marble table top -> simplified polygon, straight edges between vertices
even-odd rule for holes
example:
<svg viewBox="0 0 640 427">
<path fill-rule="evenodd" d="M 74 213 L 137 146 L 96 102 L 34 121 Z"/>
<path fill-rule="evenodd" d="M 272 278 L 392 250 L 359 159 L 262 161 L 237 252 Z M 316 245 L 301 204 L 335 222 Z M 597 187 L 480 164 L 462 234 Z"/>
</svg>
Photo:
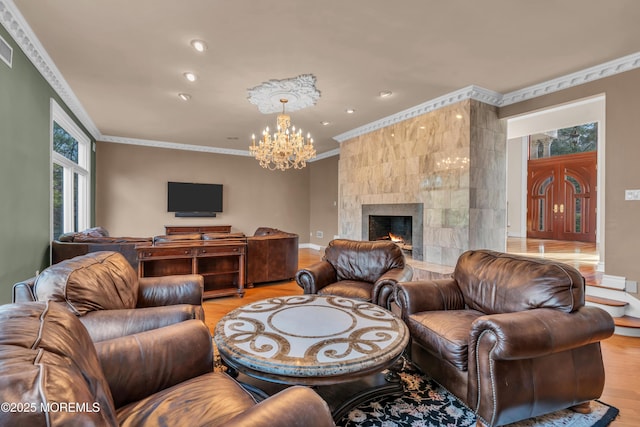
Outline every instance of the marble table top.
<svg viewBox="0 0 640 427">
<path fill-rule="evenodd" d="M 221 319 L 214 330 L 214 340 L 223 359 L 231 366 L 250 375 L 277 382 L 307 384 L 347 381 L 352 377 L 381 371 L 396 361 L 408 343 L 409 333 L 403 321 L 389 311 L 370 303 L 336 296 L 298 295 L 267 299 L 249 304 L 234 310 Z"/>
</svg>

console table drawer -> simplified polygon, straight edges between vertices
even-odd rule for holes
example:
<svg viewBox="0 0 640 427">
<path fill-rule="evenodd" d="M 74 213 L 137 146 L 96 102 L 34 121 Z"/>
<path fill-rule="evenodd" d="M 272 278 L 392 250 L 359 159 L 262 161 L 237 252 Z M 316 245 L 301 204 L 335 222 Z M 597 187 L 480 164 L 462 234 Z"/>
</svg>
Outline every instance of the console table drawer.
<svg viewBox="0 0 640 427">
<path fill-rule="evenodd" d="M 201 247 L 195 248 L 195 255 L 200 257 L 201 256 L 209 256 L 212 254 L 239 254 L 244 253 L 244 246 L 210 246 L 208 247 Z"/>
<path fill-rule="evenodd" d="M 165 247 L 155 247 L 153 248 L 146 248 L 139 250 L 138 255 L 139 259 L 157 258 L 166 257 L 178 257 L 182 256 L 187 257 L 191 257 L 195 248 Z"/>
</svg>

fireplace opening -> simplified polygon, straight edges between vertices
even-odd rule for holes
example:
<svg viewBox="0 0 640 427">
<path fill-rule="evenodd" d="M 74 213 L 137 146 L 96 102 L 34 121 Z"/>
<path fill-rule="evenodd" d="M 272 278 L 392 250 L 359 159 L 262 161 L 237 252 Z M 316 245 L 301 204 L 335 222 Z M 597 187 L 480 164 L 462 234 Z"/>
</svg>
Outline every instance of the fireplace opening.
<svg viewBox="0 0 640 427">
<path fill-rule="evenodd" d="M 408 252 L 412 252 L 412 216 L 369 215 L 369 241 L 382 240 L 390 240 L 397 244 L 402 249 Z"/>
</svg>

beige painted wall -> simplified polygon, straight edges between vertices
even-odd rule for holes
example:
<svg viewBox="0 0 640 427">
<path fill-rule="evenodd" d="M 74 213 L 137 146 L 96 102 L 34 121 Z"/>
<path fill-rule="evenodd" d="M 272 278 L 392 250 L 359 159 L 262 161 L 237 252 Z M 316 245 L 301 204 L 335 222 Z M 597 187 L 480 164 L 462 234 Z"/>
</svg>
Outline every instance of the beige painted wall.
<svg viewBox="0 0 640 427">
<path fill-rule="evenodd" d="M 299 234 L 301 243 L 309 242 L 309 223 L 310 219 L 309 186 L 310 168 L 282 172 L 265 170 L 251 157 L 236 156 L 98 142 L 96 157 L 96 224 L 105 227 L 112 236 L 150 236 L 164 234 L 164 225 L 230 224 L 233 230 L 252 235 L 259 226 L 268 226 Z M 223 212 L 215 218 L 176 218 L 173 213 L 167 212 L 167 181 L 210 183 L 223 184 Z"/>
<path fill-rule="evenodd" d="M 317 161 L 310 164 L 310 191 L 309 195 L 310 201 L 310 243 L 317 246 L 325 247 L 338 233 L 338 172 L 339 156 L 334 156 L 329 158 Z M 322 232 L 323 237 L 318 237 L 318 231 Z"/>
<path fill-rule="evenodd" d="M 640 201 L 624 201 L 625 189 L 640 189 L 640 169 L 637 164 L 640 157 L 640 147 L 637 124 L 640 113 L 640 69 L 630 71 L 526 101 L 500 108 L 500 118 L 507 118 L 592 96 L 605 94 L 606 111 L 605 130 L 606 139 L 605 152 L 605 200 L 604 204 L 605 224 L 604 242 L 605 246 L 605 274 L 624 277 L 629 280 L 640 281 L 640 265 L 637 261 L 637 256 L 640 245 L 640 228 L 637 223 L 640 216 Z"/>
</svg>

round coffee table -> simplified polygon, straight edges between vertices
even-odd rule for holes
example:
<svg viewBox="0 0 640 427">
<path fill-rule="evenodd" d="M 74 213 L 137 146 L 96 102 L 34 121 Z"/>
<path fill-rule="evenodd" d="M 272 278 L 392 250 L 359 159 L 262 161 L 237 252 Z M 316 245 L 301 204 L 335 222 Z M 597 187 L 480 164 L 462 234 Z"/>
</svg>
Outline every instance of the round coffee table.
<svg viewBox="0 0 640 427">
<path fill-rule="evenodd" d="M 392 376 L 382 383 L 377 380 L 362 393 L 346 387 L 345 394 L 336 393 L 336 385 L 342 383 L 354 383 L 359 379 L 371 376 L 391 367 L 400 359 L 409 340 L 409 334 L 404 322 L 391 312 L 377 305 L 353 299 L 334 296 L 300 295 L 266 299 L 235 309 L 222 318 L 216 326 L 214 333 L 214 341 L 224 363 L 231 368 L 256 379 L 273 383 L 318 386 L 315 390 L 343 401 L 333 410 L 336 420 L 350 407 L 372 397 L 402 391 L 402 385 Z"/>
</svg>

